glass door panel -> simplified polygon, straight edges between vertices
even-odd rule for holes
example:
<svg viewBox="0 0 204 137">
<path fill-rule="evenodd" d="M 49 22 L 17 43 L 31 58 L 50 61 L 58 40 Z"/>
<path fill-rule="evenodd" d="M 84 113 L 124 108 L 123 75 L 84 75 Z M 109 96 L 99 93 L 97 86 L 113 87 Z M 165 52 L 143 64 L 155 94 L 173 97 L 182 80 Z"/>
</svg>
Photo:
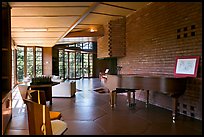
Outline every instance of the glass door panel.
<svg viewBox="0 0 204 137">
<path fill-rule="evenodd" d="M 18 82 L 22 82 L 24 77 L 24 47 L 17 47 L 17 80 Z"/>
<path fill-rule="evenodd" d="M 69 52 L 69 78 L 74 79 L 75 77 L 75 52 Z"/>
<path fill-rule="evenodd" d="M 82 74 L 82 73 L 81 70 L 82 72 L 82 67 L 81 54 L 80 52 L 76 52 L 76 78 L 81 78 Z"/>
<path fill-rule="evenodd" d="M 93 77 L 93 54 L 89 54 L 89 77 Z"/>
<path fill-rule="evenodd" d="M 88 76 L 89 72 L 89 68 L 88 63 L 89 65 L 88 60 L 88 55 L 89 54 L 85 53 L 83 55 L 83 77 L 88 77 L 89 75 Z"/>
<path fill-rule="evenodd" d="M 79 51 L 68 51 L 64 50 L 63 53 L 63 55 L 59 50 L 59 66 L 63 66 L 64 65 L 64 69 L 60 69 L 63 68 L 63 67 L 59 67 L 60 74 L 64 74 L 66 80 L 67 79 L 78 79 L 84 77 L 93 77 L 93 54 L 91 53 L 82 53 Z M 64 59 L 61 58 L 64 57 Z"/>
<path fill-rule="evenodd" d="M 62 77 L 63 77 L 63 73 L 64 75 L 63 70 L 63 61 L 64 63 L 63 54 L 63 50 L 59 50 L 59 76 Z"/>
<path fill-rule="evenodd" d="M 43 61 L 42 56 L 43 52 L 42 54 L 42 48 L 40 48 L 36 47 L 36 76 L 42 76 L 43 72 Z"/>
<path fill-rule="evenodd" d="M 68 64 L 69 57 L 68 54 L 69 56 L 68 52 L 65 51 L 64 54 L 64 64 L 65 68 L 64 66 L 65 70 L 65 79 L 69 78 L 68 77 L 68 66 L 69 62 Z"/>
<path fill-rule="evenodd" d="M 34 73 L 33 66 L 33 61 L 34 63 L 33 56 L 33 47 L 29 48 L 28 46 L 27 49 L 27 76 L 31 78 L 33 77 L 33 71 Z"/>
</svg>

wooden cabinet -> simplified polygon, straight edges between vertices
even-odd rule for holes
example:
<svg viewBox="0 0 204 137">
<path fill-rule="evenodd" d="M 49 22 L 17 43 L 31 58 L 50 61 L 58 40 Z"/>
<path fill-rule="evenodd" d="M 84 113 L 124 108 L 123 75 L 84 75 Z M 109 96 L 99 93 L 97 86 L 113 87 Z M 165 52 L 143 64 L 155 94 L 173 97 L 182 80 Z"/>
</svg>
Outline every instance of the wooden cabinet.
<svg viewBox="0 0 204 137">
<path fill-rule="evenodd" d="M 12 116 L 12 93 L 10 90 L 10 92 L 6 94 L 2 100 L 2 133 L 3 135 L 5 131 L 10 120 Z"/>
<path fill-rule="evenodd" d="M 10 118 L 11 118 L 11 111 L 12 113 L 11 106 L 12 99 L 11 96 L 11 72 L 12 67 L 11 63 L 12 58 L 11 53 L 12 55 L 11 48 L 11 22 L 10 7 L 7 2 L 2 2 L 2 39 L 2 43 L 1 47 L 2 49 L 2 77 L 1 75 L 2 81 L 1 93 L 2 95 L 2 134 L 4 134 L 6 128 Z"/>
<path fill-rule="evenodd" d="M 120 18 L 116 20 L 111 20 L 108 24 L 104 25 L 104 36 L 97 39 L 97 58 L 117 57 L 123 57 L 125 56 L 126 38 L 126 22 L 125 18 Z"/>
<path fill-rule="evenodd" d="M 7 5 L 2 3 L 2 36 L 2 47 L 1 45 L 2 51 L 2 84 L 2 92 L 9 92 L 11 89 L 11 69 L 12 65 L 11 62 L 12 58 L 11 43 L 11 26 L 10 11 L 10 7 Z"/>
</svg>

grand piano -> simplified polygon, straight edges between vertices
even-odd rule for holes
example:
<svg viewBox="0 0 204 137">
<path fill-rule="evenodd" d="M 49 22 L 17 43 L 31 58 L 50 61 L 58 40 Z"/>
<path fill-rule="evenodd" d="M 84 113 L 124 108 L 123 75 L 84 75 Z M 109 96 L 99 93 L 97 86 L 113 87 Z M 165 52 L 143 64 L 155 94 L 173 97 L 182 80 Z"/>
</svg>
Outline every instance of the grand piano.
<svg viewBox="0 0 204 137">
<path fill-rule="evenodd" d="M 185 92 L 186 87 L 186 83 L 187 79 L 185 78 L 178 78 L 170 76 L 165 76 L 145 75 L 136 75 L 126 74 L 128 75 L 122 74 L 124 75 L 107 75 L 107 78 L 105 82 L 104 83 L 105 87 L 106 87 L 110 90 L 111 96 L 111 100 L 112 100 L 116 101 L 112 98 L 116 98 L 117 91 L 117 89 L 120 93 L 121 89 L 126 89 L 126 91 L 130 91 L 128 90 L 129 88 L 131 92 L 132 90 L 130 89 L 137 90 L 142 90 L 146 91 L 146 106 L 148 106 L 149 100 L 149 92 L 159 92 L 167 95 L 171 97 L 172 99 L 172 115 L 173 121 L 174 123 L 176 118 L 177 102 L 178 98 Z M 114 106 L 113 104 L 117 102 L 111 102 L 112 106 Z M 116 92 L 116 94 L 112 94 L 112 91 Z"/>
</svg>

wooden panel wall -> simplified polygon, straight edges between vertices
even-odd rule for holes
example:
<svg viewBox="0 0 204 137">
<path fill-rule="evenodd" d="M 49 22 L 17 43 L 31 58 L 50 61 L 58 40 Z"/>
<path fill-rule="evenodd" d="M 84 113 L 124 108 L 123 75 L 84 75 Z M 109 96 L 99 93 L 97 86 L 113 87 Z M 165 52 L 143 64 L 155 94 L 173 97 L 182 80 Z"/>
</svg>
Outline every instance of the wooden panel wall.
<svg viewBox="0 0 204 137">
<path fill-rule="evenodd" d="M 43 49 L 43 75 L 47 75 L 48 76 L 52 75 L 52 47 L 46 47 L 44 48 Z"/>
</svg>

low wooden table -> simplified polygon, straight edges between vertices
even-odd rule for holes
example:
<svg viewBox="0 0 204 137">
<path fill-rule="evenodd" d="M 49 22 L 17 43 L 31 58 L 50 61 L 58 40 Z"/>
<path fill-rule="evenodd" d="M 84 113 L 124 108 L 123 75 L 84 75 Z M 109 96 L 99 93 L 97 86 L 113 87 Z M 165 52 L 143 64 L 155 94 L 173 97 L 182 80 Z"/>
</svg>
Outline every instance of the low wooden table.
<svg viewBox="0 0 204 137">
<path fill-rule="evenodd" d="M 27 84 L 29 87 L 29 89 L 34 90 L 44 90 L 45 92 L 46 101 L 50 101 L 50 105 L 52 105 L 52 86 L 59 84 L 58 82 L 51 82 L 53 83 L 45 84 L 37 84 L 27 83 Z"/>
</svg>

